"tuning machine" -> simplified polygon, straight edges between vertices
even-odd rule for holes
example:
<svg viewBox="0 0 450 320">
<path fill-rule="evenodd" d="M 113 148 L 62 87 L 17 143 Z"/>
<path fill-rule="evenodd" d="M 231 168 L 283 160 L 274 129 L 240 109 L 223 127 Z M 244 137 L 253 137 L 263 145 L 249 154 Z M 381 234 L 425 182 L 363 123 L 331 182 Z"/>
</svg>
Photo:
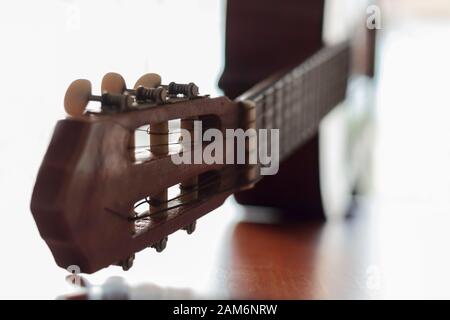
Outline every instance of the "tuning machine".
<svg viewBox="0 0 450 320">
<path fill-rule="evenodd" d="M 97 101 L 102 103 L 102 110 L 113 112 L 118 111 L 123 111 L 131 108 L 133 101 L 133 97 L 126 93 L 116 93 L 104 92 L 100 96 L 92 94 L 92 85 L 90 81 L 85 79 L 78 79 L 71 83 L 66 92 L 64 100 L 64 107 L 67 113 L 72 116 L 79 116 L 83 114 L 89 101 Z"/>
<path fill-rule="evenodd" d="M 117 266 L 121 266 L 123 270 L 124 271 L 128 271 L 133 265 L 135 258 L 135 254 L 132 254 L 130 255 L 124 259 L 116 263 Z"/>
<path fill-rule="evenodd" d="M 161 252 L 167 247 L 168 237 L 164 237 L 150 247 L 154 248 L 159 254 Z"/>
<path fill-rule="evenodd" d="M 163 87 L 167 88 L 168 92 L 170 96 L 176 96 L 180 94 L 188 98 L 193 98 L 198 96 L 199 94 L 199 90 L 198 86 L 191 82 L 192 83 L 184 84 L 180 84 L 173 82 L 172 82 L 168 85 Z"/>
<path fill-rule="evenodd" d="M 161 78 L 158 74 L 152 73 L 147 73 L 140 77 L 137 81 L 133 89 L 136 90 L 140 87 L 149 88 L 156 88 L 161 87 L 167 90 L 166 92 L 169 96 L 173 96 L 182 95 L 188 98 L 192 98 L 199 95 L 199 90 L 198 86 L 193 83 L 184 84 L 180 84 L 173 82 L 169 83 L 169 85 L 161 85 Z"/>
<path fill-rule="evenodd" d="M 123 77 L 119 73 L 110 72 L 103 77 L 101 87 L 102 92 L 109 92 L 118 94 L 125 93 L 132 95 L 135 97 L 136 102 L 144 102 L 148 100 L 158 103 L 162 103 L 166 101 L 167 95 L 167 90 L 161 86 L 161 78 L 158 74 L 150 73 L 146 74 L 139 78 L 133 89 L 129 89 L 126 87 L 126 83 Z"/>
<path fill-rule="evenodd" d="M 190 224 L 183 228 L 187 233 L 188 234 L 190 235 L 191 234 L 195 231 L 196 227 L 196 221 L 195 221 L 191 223 Z"/>
<path fill-rule="evenodd" d="M 161 85 L 161 78 L 158 74 L 152 73 L 145 74 L 138 79 L 133 89 L 127 88 L 124 78 L 119 73 L 110 72 L 105 75 L 102 80 L 101 87 L 102 95 L 92 95 L 92 85 L 90 81 L 85 79 L 80 79 L 73 81 L 66 91 L 64 102 L 64 106 L 67 113 L 72 116 L 81 116 L 85 111 L 89 101 L 96 101 L 101 102 L 102 111 L 109 112 L 118 112 L 130 110 L 133 106 L 133 102 L 142 103 L 148 101 L 154 102 L 158 104 L 165 103 L 168 97 L 176 99 L 180 94 L 189 99 L 199 96 L 199 87 L 193 83 L 183 84 L 172 82 L 167 85 Z"/>
</svg>

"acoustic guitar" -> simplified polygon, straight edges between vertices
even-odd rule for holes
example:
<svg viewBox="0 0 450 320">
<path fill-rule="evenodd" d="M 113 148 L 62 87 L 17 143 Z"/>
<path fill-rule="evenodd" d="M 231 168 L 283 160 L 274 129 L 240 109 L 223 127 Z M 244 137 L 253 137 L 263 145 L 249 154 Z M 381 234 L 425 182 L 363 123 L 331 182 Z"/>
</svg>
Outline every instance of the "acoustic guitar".
<svg viewBox="0 0 450 320">
<path fill-rule="evenodd" d="M 230 65 L 226 67 L 221 84 L 233 99 L 226 96 L 216 97 L 201 95 L 196 84 L 164 83 L 158 74 L 144 74 L 132 88 L 128 88 L 123 77 L 116 73 L 109 73 L 103 77 L 101 95 L 92 94 L 90 81 L 82 79 L 74 81 L 67 90 L 64 103 L 68 118 L 58 121 L 38 174 L 31 202 L 31 210 L 42 237 L 49 247 L 58 265 L 64 269 L 75 264 L 85 273 L 91 273 L 111 265 L 119 265 L 126 271 L 132 266 L 135 253 L 150 246 L 160 253 L 166 247 L 169 235 L 179 230 L 193 233 L 197 220 L 221 205 L 227 197 L 234 193 L 239 203 L 282 207 L 294 193 L 305 200 L 301 206 L 305 213 L 324 218 L 320 197 L 317 193 L 319 173 L 304 165 L 312 162 L 314 167 L 318 167 L 318 149 L 310 143 L 317 140 L 318 127 L 322 119 L 345 98 L 351 66 L 352 43 L 346 41 L 332 46 L 322 46 L 306 59 L 300 56 L 298 65 L 289 64 L 241 94 Z M 271 165 L 254 155 L 264 143 L 257 131 L 277 129 L 279 136 L 275 148 L 281 164 L 279 175 L 265 176 L 260 174 Z M 215 154 L 216 162 L 195 161 L 195 154 L 204 154 L 216 141 L 185 141 L 180 131 L 202 137 L 210 129 L 222 136 L 223 151 Z M 243 161 L 239 161 L 239 153 L 234 145 L 230 146 L 227 133 L 231 131 L 251 132 L 245 137 Z M 298 174 L 304 177 L 300 187 L 304 192 L 293 190 L 292 185 L 298 183 Z M 173 158 L 182 156 L 191 161 L 176 164 Z M 229 20 L 232 15 L 234 2 L 229 0 Z M 231 35 L 232 22 L 227 22 L 227 37 Z M 146 143 L 141 143 L 137 134 L 144 134 Z M 232 41 L 227 39 L 228 49 L 232 48 Z"/>
</svg>

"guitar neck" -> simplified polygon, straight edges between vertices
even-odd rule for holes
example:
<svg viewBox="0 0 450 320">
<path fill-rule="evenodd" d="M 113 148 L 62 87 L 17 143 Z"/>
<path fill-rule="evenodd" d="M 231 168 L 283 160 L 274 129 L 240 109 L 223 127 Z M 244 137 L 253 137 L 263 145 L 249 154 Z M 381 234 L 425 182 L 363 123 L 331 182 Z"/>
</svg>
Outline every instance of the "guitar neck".
<svg viewBox="0 0 450 320">
<path fill-rule="evenodd" d="M 285 159 L 316 132 L 321 120 L 330 110 L 345 98 L 349 74 L 350 56 L 350 44 L 345 42 L 338 45 L 324 48 L 299 65 L 287 71 L 280 72 L 261 82 L 240 96 L 236 100 L 240 101 L 251 100 L 256 106 L 256 129 L 280 129 L 280 137 L 279 154 L 281 160 Z"/>
</svg>

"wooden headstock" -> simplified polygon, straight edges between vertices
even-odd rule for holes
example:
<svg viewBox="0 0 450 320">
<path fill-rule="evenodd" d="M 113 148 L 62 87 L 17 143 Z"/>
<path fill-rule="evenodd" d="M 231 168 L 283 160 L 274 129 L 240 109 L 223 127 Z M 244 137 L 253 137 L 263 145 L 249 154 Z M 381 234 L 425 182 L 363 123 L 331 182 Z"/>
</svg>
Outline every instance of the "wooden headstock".
<svg viewBox="0 0 450 320">
<path fill-rule="evenodd" d="M 113 264 L 120 264 L 125 270 L 130 267 L 135 253 L 150 246 L 162 251 L 166 244 L 168 235 L 183 228 L 192 233 L 198 218 L 222 204 L 226 197 L 243 186 L 239 172 L 242 168 L 238 165 L 212 164 L 174 164 L 171 158 L 172 152 L 168 146 L 168 137 L 171 133 L 167 124 L 169 120 L 180 119 L 181 127 L 190 128 L 194 119 L 201 120 L 204 129 L 213 127 L 222 131 L 242 127 L 241 105 L 225 97 L 213 98 L 198 95 L 198 89 L 194 84 L 161 86 L 160 78 L 152 74 L 141 77 L 132 90 L 127 88 L 121 75 L 110 73 L 105 76 L 102 82 L 102 96 L 92 96 L 89 80 L 77 80 L 69 87 L 65 100 L 65 108 L 71 116 L 58 122 L 38 175 L 32 198 L 31 209 L 41 235 L 50 248 L 58 265 L 66 269 L 70 265 L 78 265 L 83 273 L 91 273 Z M 143 160 L 135 157 L 135 130 L 145 125 L 149 126 L 149 156 Z M 90 112 L 85 110 L 89 100 L 102 102 L 101 112 Z M 172 186 L 179 186 L 179 194 L 172 197 L 167 196 L 167 189 Z M 184 146 L 183 152 L 193 152 L 204 145 L 190 145 Z M 148 99 L 138 99 L 139 88 L 147 89 Z M 157 89 L 165 94 L 156 98 L 151 96 L 149 91 Z M 145 211 L 138 213 L 134 206 L 147 207 Z"/>
</svg>

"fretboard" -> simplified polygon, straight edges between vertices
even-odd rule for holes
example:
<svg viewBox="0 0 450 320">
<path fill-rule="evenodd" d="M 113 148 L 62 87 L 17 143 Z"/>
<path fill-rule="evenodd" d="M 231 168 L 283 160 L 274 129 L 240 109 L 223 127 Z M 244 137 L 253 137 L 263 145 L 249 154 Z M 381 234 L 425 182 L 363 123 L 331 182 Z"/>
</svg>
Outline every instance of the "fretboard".
<svg viewBox="0 0 450 320">
<path fill-rule="evenodd" d="M 237 100 L 252 100 L 256 105 L 256 128 L 261 129 L 280 129 L 280 161 L 286 158 L 312 136 L 318 129 L 319 123 L 328 112 L 345 98 L 349 73 L 350 47 L 348 43 L 343 43 L 338 45 L 324 48 L 296 67 L 286 72 L 281 72 L 261 82 L 237 98 Z"/>
</svg>

